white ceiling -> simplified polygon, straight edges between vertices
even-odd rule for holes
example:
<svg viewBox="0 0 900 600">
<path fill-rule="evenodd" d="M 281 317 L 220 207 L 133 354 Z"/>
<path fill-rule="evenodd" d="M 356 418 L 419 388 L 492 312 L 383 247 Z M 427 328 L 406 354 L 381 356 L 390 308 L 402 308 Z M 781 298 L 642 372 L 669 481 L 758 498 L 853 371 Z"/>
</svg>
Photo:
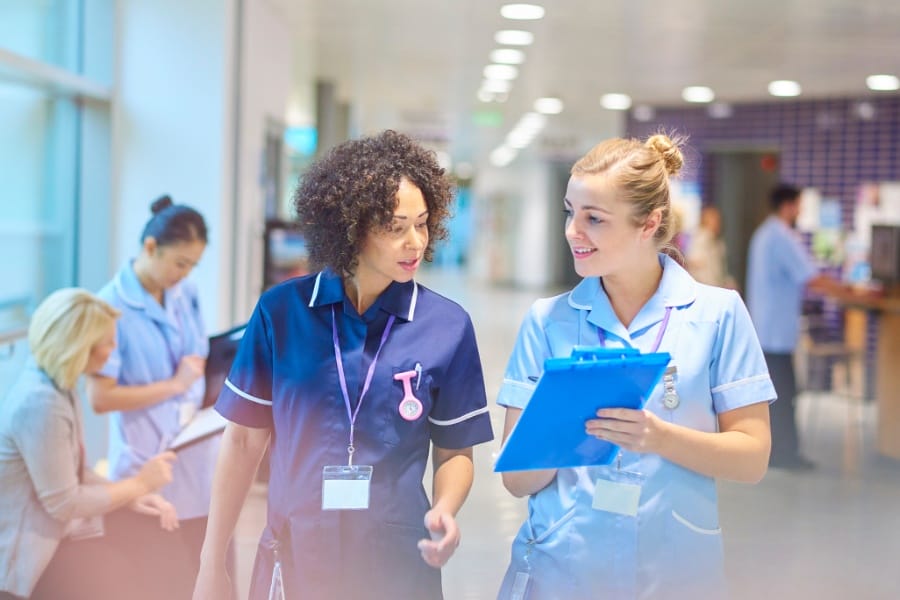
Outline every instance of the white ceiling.
<svg viewBox="0 0 900 600">
<path fill-rule="evenodd" d="M 769 80 L 796 79 L 804 89 L 801 98 L 868 95 L 864 77 L 878 73 L 900 74 L 900 0 L 684 0 L 676 1 L 624 0 L 545 0 L 546 17 L 539 21 L 510 21 L 501 17 L 499 0 L 312 0 L 313 10 L 292 17 L 314 22 L 318 77 L 335 81 L 339 97 L 351 105 L 356 122 L 365 132 L 385 127 L 436 132 L 447 137 L 453 154 L 475 160 L 496 145 L 539 96 L 554 95 L 566 102 L 563 114 L 551 116 L 545 135 L 565 145 L 570 138 L 614 130 L 622 115 L 601 109 L 598 98 L 609 91 L 631 94 L 636 104 L 682 105 L 681 88 L 690 85 L 706 85 L 714 89 L 718 100 L 733 102 L 771 100 L 766 91 Z M 534 44 L 529 46 L 507 102 L 484 104 L 475 98 L 490 51 L 497 47 L 492 36 L 499 29 L 527 29 L 535 34 Z M 485 110 L 501 112 L 503 123 L 498 127 L 476 126 L 472 114 Z"/>
</svg>

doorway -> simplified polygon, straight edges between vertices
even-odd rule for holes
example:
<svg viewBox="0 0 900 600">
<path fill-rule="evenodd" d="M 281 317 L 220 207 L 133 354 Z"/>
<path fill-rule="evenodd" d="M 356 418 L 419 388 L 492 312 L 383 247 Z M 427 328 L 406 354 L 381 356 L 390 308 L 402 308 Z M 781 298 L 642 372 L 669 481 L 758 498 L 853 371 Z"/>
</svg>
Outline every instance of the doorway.
<svg viewBox="0 0 900 600">
<path fill-rule="evenodd" d="M 768 148 L 731 148 L 713 149 L 707 153 L 711 183 L 706 201 L 718 207 L 722 215 L 722 234 L 727 246 L 727 262 L 729 271 L 738 283 L 741 291 L 746 290 L 746 268 L 749 243 L 755 229 L 769 214 L 769 193 L 779 180 L 779 154 L 777 149 Z"/>
</svg>

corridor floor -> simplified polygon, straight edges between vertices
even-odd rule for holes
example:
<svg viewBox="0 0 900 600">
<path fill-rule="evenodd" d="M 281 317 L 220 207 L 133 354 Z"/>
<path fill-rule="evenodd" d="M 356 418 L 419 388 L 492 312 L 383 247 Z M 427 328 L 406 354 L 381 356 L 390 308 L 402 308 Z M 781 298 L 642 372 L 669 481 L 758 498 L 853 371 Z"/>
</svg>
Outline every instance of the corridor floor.
<svg viewBox="0 0 900 600">
<path fill-rule="evenodd" d="M 760 484 L 753 486 L 723 482 L 719 484 L 721 519 L 725 544 L 727 573 L 733 599 L 900 599 L 900 465 L 876 454 L 873 447 L 876 414 L 874 405 L 849 406 L 845 400 L 825 394 L 805 394 L 800 398 L 798 411 L 805 454 L 817 462 L 818 468 L 804 474 L 771 469 Z M 507 564 L 510 544 L 526 514 L 526 500 L 511 497 L 492 470 L 493 460 L 499 450 L 504 410 L 493 404 L 520 321 L 533 299 L 544 294 L 482 285 L 452 273 L 425 272 L 421 282 L 464 305 L 474 319 L 483 363 L 496 440 L 475 449 L 476 475 L 472 493 L 457 519 L 462 532 L 462 544 L 442 573 L 446 600 L 486 600 L 494 598 Z M 265 522 L 265 486 L 257 485 L 247 501 L 236 532 L 240 597 L 245 599 L 258 536 Z"/>
</svg>

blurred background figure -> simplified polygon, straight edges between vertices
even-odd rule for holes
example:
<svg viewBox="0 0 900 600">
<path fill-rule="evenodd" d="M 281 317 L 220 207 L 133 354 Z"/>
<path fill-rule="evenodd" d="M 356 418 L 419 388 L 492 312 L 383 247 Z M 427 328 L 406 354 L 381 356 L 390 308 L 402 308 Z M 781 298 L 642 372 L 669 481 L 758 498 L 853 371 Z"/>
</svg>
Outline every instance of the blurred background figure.
<svg viewBox="0 0 900 600">
<path fill-rule="evenodd" d="M 689 272 L 698 282 L 710 285 L 734 289 L 737 287 L 734 278 L 728 273 L 727 264 L 727 253 L 725 241 L 721 236 L 722 227 L 721 214 L 718 208 L 712 205 L 705 205 L 701 212 L 699 226 L 691 237 L 686 254 L 686 264 Z"/>
<path fill-rule="evenodd" d="M 174 205 L 170 197 L 164 196 L 151 203 L 152 216 L 143 229 L 139 254 L 125 263 L 98 295 L 122 312 L 116 331 L 117 346 L 101 368 L 88 379 L 88 390 L 93 408 L 97 413 L 109 413 L 109 460 L 110 478 L 117 480 L 132 476 L 147 457 L 167 448 L 176 435 L 190 422 L 202 404 L 205 388 L 204 373 L 208 344 L 199 304 L 197 287 L 186 278 L 201 259 L 207 244 L 207 229 L 203 216 L 188 206 Z M 192 574 L 182 579 L 178 598 L 190 598 L 206 526 L 213 468 L 220 438 L 215 437 L 179 450 L 179 460 L 175 467 L 172 482 L 160 492 L 177 508 L 181 534 L 170 540 L 171 552 L 177 553 L 184 549 L 190 561 Z M 160 574 L 174 579 L 181 571 Z"/>
<path fill-rule="evenodd" d="M 134 475 L 112 484 L 85 465 L 82 414 L 74 387 L 81 375 L 97 373 L 115 347 L 115 325 L 119 312 L 86 291 L 68 287 L 51 294 L 34 312 L 28 334 L 31 357 L 0 407 L 0 600 L 23 598 L 55 600 L 150 599 L 169 597 L 165 580 L 157 580 L 149 555 L 158 540 L 179 525 L 173 506 L 153 492 L 171 481 L 174 453 L 162 453 L 141 464 Z"/>
<path fill-rule="evenodd" d="M 795 400 L 797 389 L 794 365 L 794 353 L 799 339 L 801 304 L 805 291 L 840 293 L 841 284 L 818 269 L 796 230 L 801 204 L 801 189 L 790 184 L 781 183 L 770 192 L 772 214 L 756 229 L 749 248 L 747 287 L 747 303 L 763 349 L 770 374 L 779 399 L 771 405 L 772 452 L 770 458 L 770 466 L 794 470 L 810 470 L 815 464 L 800 453 L 795 412 Z"/>
</svg>

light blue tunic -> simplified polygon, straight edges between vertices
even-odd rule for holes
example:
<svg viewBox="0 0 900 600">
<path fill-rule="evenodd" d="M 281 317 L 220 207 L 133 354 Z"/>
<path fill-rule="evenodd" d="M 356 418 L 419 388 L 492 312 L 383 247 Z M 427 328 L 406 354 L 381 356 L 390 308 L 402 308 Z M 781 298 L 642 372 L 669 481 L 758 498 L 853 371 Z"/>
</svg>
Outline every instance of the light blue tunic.
<svg viewBox="0 0 900 600">
<path fill-rule="evenodd" d="M 715 480 L 679 466 L 653 454 L 621 453 L 618 466 L 559 469 L 555 480 L 529 499 L 529 515 L 513 544 L 511 563 L 499 596 L 508 599 L 515 573 L 530 570 L 533 586 L 527 600 L 616 598 L 723 598 L 726 594 Z M 626 329 L 616 316 L 598 278 L 585 279 L 569 293 L 536 302 L 524 320 L 497 401 L 505 407 L 525 408 L 547 357 L 568 357 L 574 345 L 598 345 L 598 328 L 603 328 L 607 347 L 633 347 L 650 352 L 667 308 L 672 307 L 671 318 L 658 350 L 671 353 L 677 372 L 675 382 L 681 405 L 671 410 L 662 406 L 663 384 L 657 385 L 645 406 L 664 420 L 707 432 L 717 431 L 717 414 L 776 397 L 750 317 L 736 292 L 697 283 L 674 260 L 661 256 L 664 272 L 658 289 Z M 597 478 L 621 480 L 643 486 L 636 518 L 592 509 Z"/>
<path fill-rule="evenodd" d="M 123 386 L 144 385 L 168 379 L 173 376 L 182 357 L 193 354 L 205 357 L 208 352 L 208 343 L 198 305 L 196 289 L 191 282 L 183 281 L 165 292 L 164 307 L 142 287 L 129 261 L 97 295 L 122 312 L 117 324 L 117 346 L 99 375 L 116 379 Z M 164 449 L 180 430 L 183 411 L 189 410 L 184 405 L 200 408 L 205 386 L 202 376 L 185 394 L 174 396 L 144 409 L 111 412 L 108 459 L 110 479 L 117 480 L 134 475 L 146 460 Z M 172 483 L 162 489 L 162 495 L 175 506 L 180 520 L 208 515 L 212 475 L 220 439 L 214 438 L 179 450 Z"/>
<path fill-rule="evenodd" d="M 749 246 L 747 284 L 747 304 L 762 347 L 767 352 L 788 354 L 793 352 L 798 341 L 801 303 L 806 284 L 817 273 L 817 269 L 799 238 L 799 234 L 777 217 L 771 216 L 756 229 Z"/>
</svg>

